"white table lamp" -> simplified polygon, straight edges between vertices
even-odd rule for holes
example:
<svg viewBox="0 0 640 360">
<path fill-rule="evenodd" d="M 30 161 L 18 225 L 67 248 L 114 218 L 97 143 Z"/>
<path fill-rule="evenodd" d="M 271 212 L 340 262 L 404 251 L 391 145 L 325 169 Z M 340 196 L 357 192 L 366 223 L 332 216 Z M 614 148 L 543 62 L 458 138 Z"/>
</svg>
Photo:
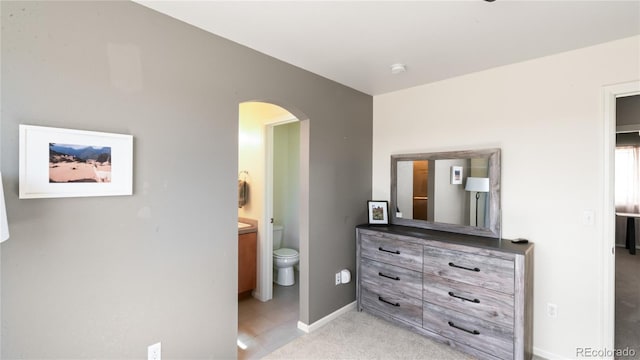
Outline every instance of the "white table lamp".
<svg viewBox="0 0 640 360">
<path fill-rule="evenodd" d="M 476 208 L 475 212 L 476 218 L 475 226 L 478 226 L 478 202 L 480 195 L 480 193 L 485 192 L 489 192 L 490 188 L 490 183 L 489 178 L 472 177 L 468 177 L 466 182 L 465 191 L 476 192 Z"/>
</svg>

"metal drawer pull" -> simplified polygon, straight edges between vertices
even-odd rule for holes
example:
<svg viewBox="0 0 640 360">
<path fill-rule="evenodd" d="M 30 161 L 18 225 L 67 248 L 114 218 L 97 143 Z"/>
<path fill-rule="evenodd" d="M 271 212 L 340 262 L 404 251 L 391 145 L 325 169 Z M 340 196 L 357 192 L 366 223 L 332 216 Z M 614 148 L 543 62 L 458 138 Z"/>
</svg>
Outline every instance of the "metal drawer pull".
<svg viewBox="0 0 640 360">
<path fill-rule="evenodd" d="M 378 297 L 379 301 L 383 302 L 396 307 L 400 307 L 400 304 L 396 302 L 396 303 L 391 302 L 386 300 L 380 296 Z"/>
<path fill-rule="evenodd" d="M 381 272 L 379 272 L 379 276 L 394 280 L 399 281 L 400 279 L 399 277 L 395 276 L 396 277 L 388 275 L 387 275 Z"/>
<path fill-rule="evenodd" d="M 400 251 L 396 250 L 395 251 L 389 250 L 387 250 L 381 247 L 379 247 L 379 251 L 380 251 L 396 254 L 400 254 Z"/>
<path fill-rule="evenodd" d="M 474 335 L 479 335 L 480 333 L 479 331 L 475 330 L 472 331 L 455 325 L 453 322 L 449 321 L 448 324 L 451 327 L 467 332 Z"/>
<path fill-rule="evenodd" d="M 471 299 L 467 298 L 457 295 L 456 295 L 452 292 L 448 292 L 448 295 L 452 297 L 457 298 L 462 300 L 471 302 L 476 303 L 480 303 L 480 300 L 476 298 L 477 299 Z"/>
<path fill-rule="evenodd" d="M 457 265 L 451 262 L 449 262 L 449 266 L 462 269 L 471 271 L 480 272 L 480 269 L 476 267 L 474 268 L 470 268 Z"/>
</svg>

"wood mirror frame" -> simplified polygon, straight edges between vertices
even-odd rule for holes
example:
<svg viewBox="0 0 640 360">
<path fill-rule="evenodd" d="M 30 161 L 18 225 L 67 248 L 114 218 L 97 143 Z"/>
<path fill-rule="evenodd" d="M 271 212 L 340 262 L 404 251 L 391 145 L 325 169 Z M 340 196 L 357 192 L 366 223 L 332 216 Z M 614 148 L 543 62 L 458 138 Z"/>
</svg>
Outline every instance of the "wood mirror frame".
<svg viewBox="0 0 640 360">
<path fill-rule="evenodd" d="M 497 148 L 489 149 L 410 154 L 400 154 L 391 156 L 391 195 L 389 211 L 392 224 L 445 231 L 496 238 L 500 237 L 501 220 L 500 211 L 500 202 L 501 150 Z M 413 219 L 399 218 L 396 215 L 397 204 L 398 164 L 399 161 L 441 160 L 460 159 L 475 159 L 478 158 L 488 158 L 489 196 L 489 208 L 488 227 L 481 227 L 469 225 L 464 225 Z"/>
</svg>

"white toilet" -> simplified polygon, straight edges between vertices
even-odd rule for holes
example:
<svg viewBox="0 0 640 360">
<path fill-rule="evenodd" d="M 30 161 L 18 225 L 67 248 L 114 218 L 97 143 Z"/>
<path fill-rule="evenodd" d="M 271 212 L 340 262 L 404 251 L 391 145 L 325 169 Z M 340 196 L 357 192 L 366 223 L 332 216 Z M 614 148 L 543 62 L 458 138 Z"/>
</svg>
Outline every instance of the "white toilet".
<svg viewBox="0 0 640 360">
<path fill-rule="evenodd" d="M 286 286 L 295 285 L 294 270 L 293 266 L 299 263 L 299 254 L 296 250 L 288 248 L 280 248 L 283 237 L 283 226 L 274 224 L 273 227 L 273 256 L 274 282 L 279 285 Z"/>
</svg>

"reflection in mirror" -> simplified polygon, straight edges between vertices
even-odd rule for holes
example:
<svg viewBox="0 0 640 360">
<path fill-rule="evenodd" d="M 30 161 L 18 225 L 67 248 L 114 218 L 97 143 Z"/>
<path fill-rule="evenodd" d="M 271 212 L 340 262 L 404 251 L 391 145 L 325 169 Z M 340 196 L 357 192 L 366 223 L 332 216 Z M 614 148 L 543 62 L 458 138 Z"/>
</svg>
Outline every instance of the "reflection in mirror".
<svg viewBox="0 0 640 360">
<path fill-rule="evenodd" d="M 488 157 L 481 158 L 403 161 L 399 161 L 397 165 L 397 210 L 402 218 L 462 225 L 488 227 L 485 214 L 489 212 L 488 205 L 489 188 L 488 175 Z M 461 181 L 456 181 L 457 176 Z"/>
<path fill-rule="evenodd" d="M 392 212 L 392 222 L 405 225 L 439 229 L 488 236 L 497 236 L 499 227 L 499 176 L 500 172 L 499 149 L 442 153 L 435 153 L 392 156 L 392 176 L 391 203 L 396 213 Z"/>
</svg>

